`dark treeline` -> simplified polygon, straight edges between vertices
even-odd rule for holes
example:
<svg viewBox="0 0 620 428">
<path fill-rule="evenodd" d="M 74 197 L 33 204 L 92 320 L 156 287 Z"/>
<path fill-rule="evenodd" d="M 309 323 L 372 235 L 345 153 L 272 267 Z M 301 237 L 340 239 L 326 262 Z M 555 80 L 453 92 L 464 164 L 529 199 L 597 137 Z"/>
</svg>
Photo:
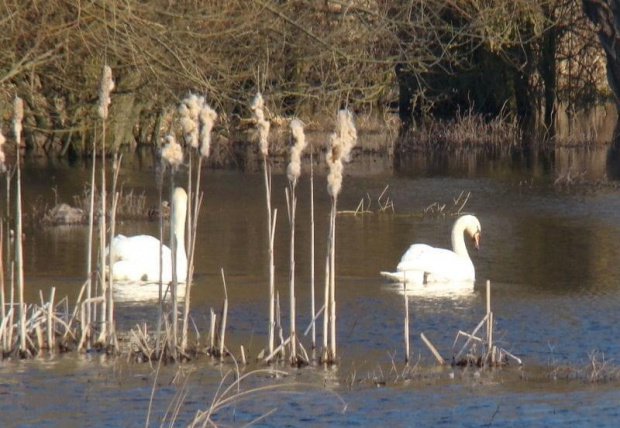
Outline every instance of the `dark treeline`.
<svg viewBox="0 0 620 428">
<path fill-rule="evenodd" d="M 7 135 L 12 96 L 18 95 L 26 102 L 25 140 L 28 146 L 52 153 L 81 155 L 87 151 L 97 123 L 96 108 L 98 82 L 104 63 L 112 67 L 116 88 L 112 96 L 109 148 L 157 142 L 161 133 L 169 131 L 176 105 L 189 91 L 202 94 L 219 113 L 218 132 L 227 137 L 250 116 L 246 106 L 257 91 L 264 92 L 270 118 L 297 116 L 310 125 L 322 122 L 342 106 L 381 118 L 397 113 L 404 132 L 428 120 L 451 120 L 468 110 L 488 120 L 501 116 L 553 138 L 556 113 L 562 109 L 569 115 L 593 107 L 611 96 L 606 82 L 604 54 L 594 26 L 585 16 L 581 0 L 519 0 L 497 1 L 459 0 L 411 0 L 398 2 L 383 0 L 326 1 L 322 0 L 152 0 L 8 0 L 3 2 L 0 23 L 0 102 Z M 602 9 L 612 16 L 610 1 L 583 1 L 592 20 L 599 23 Z M 605 45 L 609 57 L 619 44 L 609 39 Z"/>
</svg>

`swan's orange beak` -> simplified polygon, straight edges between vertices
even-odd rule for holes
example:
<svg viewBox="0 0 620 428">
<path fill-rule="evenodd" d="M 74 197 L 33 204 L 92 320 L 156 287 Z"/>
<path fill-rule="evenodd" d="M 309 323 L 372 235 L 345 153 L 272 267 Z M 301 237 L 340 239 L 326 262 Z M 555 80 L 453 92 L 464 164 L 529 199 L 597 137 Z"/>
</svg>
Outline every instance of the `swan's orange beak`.
<svg viewBox="0 0 620 428">
<path fill-rule="evenodd" d="M 479 246 L 481 234 L 478 230 L 473 236 L 472 239 L 474 243 L 474 246 L 476 250 L 479 250 Z"/>
</svg>

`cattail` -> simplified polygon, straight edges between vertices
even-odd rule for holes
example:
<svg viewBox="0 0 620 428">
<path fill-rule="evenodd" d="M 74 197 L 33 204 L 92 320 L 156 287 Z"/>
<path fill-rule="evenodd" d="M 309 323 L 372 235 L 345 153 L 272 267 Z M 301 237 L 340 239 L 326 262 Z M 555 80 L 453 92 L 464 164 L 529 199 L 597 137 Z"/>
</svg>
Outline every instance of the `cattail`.
<svg viewBox="0 0 620 428">
<path fill-rule="evenodd" d="M 353 120 L 353 114 L 348 110 L 339 110 L 336 126 L 336 131 L 330 136 L 330 151 L 327 156 L 327 161 L 330 171 L 328 175 L 328 191 L 332 197 L 337 197 L 341 189 L 342 183 L 343 162 L 349 161 L 351 151 L 357 141 L 357 132 Z"/>
<path fill-rule="evenodd" d="M 264 101 L 260 92 L 259 91 L 254 98 L 250 107 L 254 114 L 255 120 L 256 120 L 259 134 L 259 140 L 261 152 L 265 157 L 268 156 L 268 152 L 269 148 L 268 139 L 270 127 L 270 122 L 265 119 L 264 108 Z"/>
<path fill-rule="evenodd" d="M 209 105 L 205 103 L 202 107 L 199 114 L 200 122 L 200 152 L 203 157 L 207 158 L 210 154 L 211 138 L 211 132 L 214 126 L 215 121 L 217 118 L 217 113 Z"/>
<path fill-rule="evenodd" d="M 24 114 L 24 107 L 23 100 L 17 96 L 16 96 L 14 100 L 13 107 L 13 127 L 14 135 L 16 142 L 16 146 L 19 148 L 21 144 L 21 137 L 22 129 L 23 125 L 22 125 Z"/>
<path fill-rule="evenodd" d="M 0 173 L 4 173 L 6 170 L 6 160 L 4 151 L 4 147 L 3 147 L 6 140 L 3 134 L 0 129 Z"/>
<path fill-rule="evenodd" d="M 199 115 L 202 105 L 204 105 L 204 98 L 190 93 L 182 102 L 179 108 L 179 113 L 181 117 L 180 122 L 184 135 L 185 139 L 190 146 L 194 148 L 198 148 L 199 142 Z"/>
<path fill-rule="evenodd" d="M 102 120 L 106 120 L 108 116 L 108 110 L 110 102 L 111 102 L 110 95 L 115 86 L 114 82 L 112 79 L 112 72 L 111 68 L 106 64 L 103 69 L 99 94 L 99 103 L 98 112 L 99 116 Z"/>
<path fill-rule="evenodd" d="M 183 150 L 180 144 L 177 143 L 173 135 L 169 135 L 165 137 L 166 143 L 162 150 L 162 159 L 165 161 L 174 169 L 178 168 L 183 162 Z"/>
<path fill-rule="evenodd" d="M 287 168 L 287 175 L 290 182 L 294 184 L 296 183 L 301 173 L 301 154 L 307 145 L 302 122 L 295 118 L 290 124 L 290 127 L 294 141 L 290 154 L 290 162 Z"/>
</svg>

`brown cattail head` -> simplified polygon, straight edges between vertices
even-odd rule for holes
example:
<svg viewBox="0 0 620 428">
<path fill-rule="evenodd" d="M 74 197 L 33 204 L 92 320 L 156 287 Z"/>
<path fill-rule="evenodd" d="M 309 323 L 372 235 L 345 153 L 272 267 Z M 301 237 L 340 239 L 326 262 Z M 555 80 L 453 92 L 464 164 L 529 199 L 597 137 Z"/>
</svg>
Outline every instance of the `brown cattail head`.
<svg viewBox="0 0 620 428">
<path fill-rule="evenodd" d="M 209 105 L 205 103 L 202 107 L 199 114 L 200 122 L 200 151 L 202 156 L 206 158 L 210 155 L 211 138 L 211 132 L 213 128 L 215 121 L 217 118 L 217 113 Z"/>
<path fill-rule="evenodd" d="M 268 156 L 269 146 L 268 139 L 270 127 L 270 122 L 265 119 L 264 106 L 264 101 L 262 96 L 259 91 L 255 96 L 252 102 L 250 107 L 253 112 L 257 125 L 259 135 L 259 139 L 260 149 L 264 157 Z"/>
<path fill-rule="evenodd" d="M 165 137 L 165 144 L 162 150 L 162 158 L 172 169 L 176 170 L 183 162 L 183 150 L 180 144 L 177 143 L 173 135 L 169 135 Z"/>
<path fill-rule="evenodd" d="M 100 118 L 105 121 L 108 117 L 109 105 L 111 101 L 110 94 L 115 86 L 114 82 L 112 78 L 112 72 L 111 68 L 106 64 L 103 68 L 100 85 L 98 113 Z"/>
<path fill-rule="evenodd" d="M 338 113 L 335 132 L 330 137 L 330 145 L 329 152 L 326 159 L 329 167 L 328 182 L 328 192 L 333 197 L 337 197 L 341 189 L 342 183 L 343 162 L 349 162 L 351 151 L 357 141 L 357 132 L 354 123 L 352 113 L 348 110 L 340 110 Z"/>
<path fill-rule="evenodd" d="M 301 154 L 307 145 L 302 122 L 297 119 L 291 120 L 290 127 L 294 142 L 290 152 L 290 161 L 287 170 L 287 174 L 289 181 L 295 185 L 301 173 Z"/>
</svg>

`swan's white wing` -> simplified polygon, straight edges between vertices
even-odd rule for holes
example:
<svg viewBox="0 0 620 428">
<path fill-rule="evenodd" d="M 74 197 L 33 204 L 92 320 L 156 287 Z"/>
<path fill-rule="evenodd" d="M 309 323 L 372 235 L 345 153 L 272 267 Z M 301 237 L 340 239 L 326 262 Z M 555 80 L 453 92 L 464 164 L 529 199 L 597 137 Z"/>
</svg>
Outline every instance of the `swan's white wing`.
<svg viewBox="0 0 620 428">
<path fill-rule="evenodd" d="M 147 235 L 140 235 L 129 237 L 118 235 L 113 239 L 112 244 L 114 251 L 114 256 L 113 275 L 115 280 L 120 281 L 140 282 L 141 281 L 159 281 L 159 275 L 160 242 L 157 238 Z M 163 276 L 164 282 L 169 282 L 171 279 L 171 253 L 169 248 L 164 245 L 162 249 L 163 271 Z"/>
<path fill-rule="evenodd" d="M 397 267 L 397 272 L 393 273 L 382 272 L 382 275 L 394 280 L 418 283 L 461 281 L 474 281 L 475 277 L 475 271 L 472 263 L 470 259 L 458 255 L 452 251 L 444 249 L 436 248 L 423 244 L 416 244 L 411 246 L 403 256 Z"/>
</svg>

